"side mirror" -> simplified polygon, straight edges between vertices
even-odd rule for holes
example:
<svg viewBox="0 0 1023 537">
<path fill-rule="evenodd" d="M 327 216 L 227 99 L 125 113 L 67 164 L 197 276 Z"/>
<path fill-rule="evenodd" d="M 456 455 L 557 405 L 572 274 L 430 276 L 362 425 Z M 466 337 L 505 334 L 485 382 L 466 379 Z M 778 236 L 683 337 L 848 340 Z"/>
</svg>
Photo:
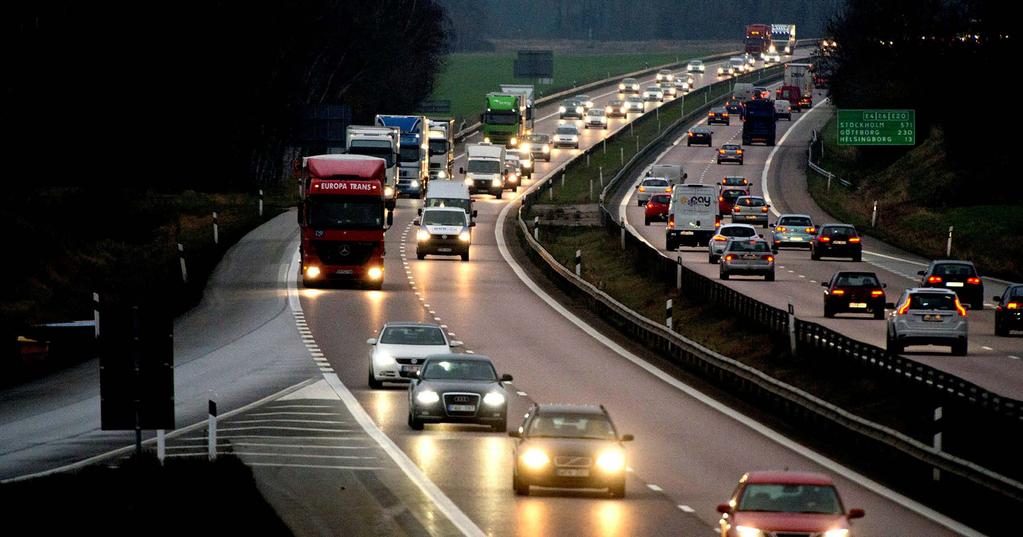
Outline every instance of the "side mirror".
<svg viewBox="0 0 1023 537">
<path fill-rule="evenodd" d="M 460 167 L 459 170 L 459 174 L 464 175 L 466 172 L 464 167 Z"/>
<path fill-rule="evenodd" d="M 885 304 L 885 308 L 888 309 L 895 309 L 895 303 L 893 302 L 886 302 Z"/>
<path fill-rule="evenodd" d="M 422 214 L 423 208 L 421 207 L 417 209 L 417 215 L 421 216 Z"/>
<path fill-rule="evenodd" d="M 684 172 L 682 175 L 682 179 L 686 179 L 688 178 L 688 174 Z"/>
<path fill-rule="evenodd" d="M 886 283 L 882 283 L 882 288 L 887 288 L 887 284 Z"/>
<path fill-rule="evenodd" d="M 386 223 L 388 227 L 392 226 L 393 224 L 394 219 L 393 210 L 388 210 L 387 213 L 386 219 Z"/>
<path fill-rule="evenodd" d="M 829 283 L 827 282 L 821 282 L 821 286 L 824 287 L 828 287 L 829 285 Z"/>
<path fill-rule="evenodd" d="M 366 343 L 369 345 L 374 345 L 377 343 L 377 339 L 375 338 L 369 338 L 371 339 L 367 339 Z"/>
<path fill-rule="evenodd" d="M 509 382 L 513 381 L 513 376 L 510 374 L 506 373 L 501 375 L 500 380 L 502 382 Z"/>
<path fill-rule="evenodd" d="M 621 436 L 620 441 L 625 442 L 629 442 L 634 441 L 634 436 L 631 434 L 625 434 Z"/>
<path fill-rule="evenodd" d="M 774 223 L 770 223 L 769 226 L 771 228 L 773 228 L 777 225 Z"/>
<path fill-rule="evenodd" d="M 925 271 L 921 271 L 923 270 L 917 272 L 917 275 L 922 276 L 925 274 Z"/>
<path fill-rule="evenodd" d="M 521 438 L 521 433 L 517 430 L 511 430 L 513 431 L 508 431 L 508 436 L 512 438 Z"/>
<path fill-rule="evenodd" d="M 453 348 L 460 347 L 464 345 L 465 344 L 461 341 L 457 340 L 453 340 L 449 342 L 449 346 Z"/>
<path fill-rule="evenodd" d="M 421 224 L 421 222 L 419 218 L 417 218 L 413 220 L 413 225 L 418 226 L 422 225 Z"/>
<path fill-rule="evenodd" d="M 993 302 L 1001 304 L 1001 297 L 999 296 L 993 296 L 992 299 Z"/>
<path fill-rule="evenodd" d="M 722 514 L 731 514 L 732 512 L 732 508 L 729 504 L 725 503 L 726 504 L 719 504 L 716 508 L 717 512 L 721 513 Z"/>
<path fill-rule="evenodd" d="M 865 515 L 865 510 L 858 508 L 853 508 L 848 512 L 847 517 L 849 519 L 863 518 Z"/>
</svg>

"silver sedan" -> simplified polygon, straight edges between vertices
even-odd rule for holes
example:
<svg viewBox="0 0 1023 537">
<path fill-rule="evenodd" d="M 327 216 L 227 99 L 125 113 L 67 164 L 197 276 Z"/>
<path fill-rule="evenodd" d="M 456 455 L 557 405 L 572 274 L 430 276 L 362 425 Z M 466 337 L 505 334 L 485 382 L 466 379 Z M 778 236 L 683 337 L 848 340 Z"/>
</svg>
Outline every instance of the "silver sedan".
<svg viewBox="0 0 1023 537">
<path fill-rule="evenodd" d="M 775 259 L 769 243 L 763 238 L 755 237 L 753 238 L 734 238 L 729 240 L 722 254 L 719 273 L 720 279 L 727 280 L 733 275 L 763 275 L 766 281 L 775 281 Z"/>
</svg>

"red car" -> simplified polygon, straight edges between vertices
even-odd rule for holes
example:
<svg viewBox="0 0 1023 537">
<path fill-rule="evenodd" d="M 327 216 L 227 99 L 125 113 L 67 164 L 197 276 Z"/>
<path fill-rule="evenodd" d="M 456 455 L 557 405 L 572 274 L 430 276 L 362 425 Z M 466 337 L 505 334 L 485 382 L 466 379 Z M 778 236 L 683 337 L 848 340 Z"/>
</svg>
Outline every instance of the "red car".
<svg viewBox="0 0 1023 537">
<path fill-rule="evenodd" d="M 719 192 L 719 214 L 723 215 L 731 215 L 736 200 L 740 197 L 750 195 L 750 190 L 748 186 L 728 187 L 722 186 Z"/>
<path fill-rule="evenodd" d="M 669 210 L 669 205 L 671 197 L 669 194 L 654 194 L 648 201 L 645 206 L 645 225 L 650 225 L 650 221 L 667 221 Z"/>
<path fill-rule="evenodd" d="M 719 524 L 722 537 L 764 537 L 770 535 L 794 534 L 827 537 L 851 537 L 850 520 L 863 517 L 865 512 L 861 509 L 851 509 L 846 512 L 832 480 L 824 474 L 805 472 L 774 471 L 747 472 L 741 479 L 728 503 L 720 504 L 716 509 L 722 514 Z"/>
</svg>

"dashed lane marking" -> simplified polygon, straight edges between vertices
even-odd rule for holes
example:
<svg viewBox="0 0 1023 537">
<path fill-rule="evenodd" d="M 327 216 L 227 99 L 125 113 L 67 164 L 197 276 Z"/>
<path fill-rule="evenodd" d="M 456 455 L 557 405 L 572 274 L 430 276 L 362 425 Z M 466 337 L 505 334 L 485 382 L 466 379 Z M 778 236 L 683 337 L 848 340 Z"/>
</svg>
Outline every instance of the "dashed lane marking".
<svg viewBox="0 0 1023 537">
<path fill-rule="evenodd" d="M 655 484 L 647 484 L 647 487 L 651 490 L 657 492 L 663 492 L 663 488 Z"/>
<path fill-rule="evenodd" d="M 685 505 L 681 504 L 677 506 L 680 510 L 687 513 L 691 513 L 695 512 L 695 509 L 687 505 Z"/>
<path fill-rule="evenodd" d="M 521 391 L 516 391 L 517 396 L 526 397 L 528 396 L 527 392 Z"/>
</svg>

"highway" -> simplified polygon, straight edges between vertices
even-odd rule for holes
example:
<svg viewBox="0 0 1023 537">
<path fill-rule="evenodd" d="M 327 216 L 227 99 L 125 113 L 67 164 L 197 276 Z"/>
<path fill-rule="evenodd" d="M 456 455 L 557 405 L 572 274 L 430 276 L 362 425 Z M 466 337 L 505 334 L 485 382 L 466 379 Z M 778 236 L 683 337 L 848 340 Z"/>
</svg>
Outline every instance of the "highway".
<svg viewBox="0 0 1023 537">
<path fill-rule="evenodd" d="M 784 248 L 777 256 L 776 282 L 765 282 L 756 277 L 737 277 L 723 283 L 761 301 L 784 309 L 791 299 L 797 316 L 823 325 L 863 342 L 885 348 L 886 321 L 862 315 L 840 315 L 831 319 L 823 317 L 823 288 L 819 285 L 840 270 L 873 270 L 887 286 L 888 302 L 895 302 L 905 288 L 915 287 L 919 282 L 918 270 L 923 270 L 929 261 L 869 237 L 864 237 L 863 263 L 827 258 L 813 262 L 807 249 Z M 740 142 L 742 123 L 734 122 L 731 126 L 713 125 L 715 147 L 676 145 L 660 157 L 659 162 L 684 165 L 691 183 L 715 184 L 727 175 L 745 176 L 751 181 L 751 194 L 768 196 L 772 205 L 772 223 L 782 213 L 808 214 L 817 225 L 834 222 L 811 198 L 805 185 L 806 150 L 812 129 L 821 129 L 831 114 L 830 106 L 818 94 L 813 112 L 793 113 L 793 122 L 779 121 L 777 130 L 780 142 L 777 147 L 745 146 L 744 164 L 716 164 L 715 154 L 718 146 L 729 141 Z M 969 312 L 969 356 L 952 356 L 947 347 L 910 347 L 904 356 L 961 377 L 991 391 L 1017 399 L 1023 399 L 1023 345 L 1018 338 L 994 336 L 994 305 L 988 302 L 983 310 Z M 629 195 L 617 200 L 620 216 L 626 219 L 634 232 L 671 257 L 679 256 L 685 265 L 709 277 L 718 278 L 718 265 L 708 264 L 706 248 L 682 248 L 680 253 L 666 252 L 663 224 L 644 225 L 644 210 L 634 202 L 634 189 L 629 188 Z M 1003 293 L 1005 282 L 984 278 L 985 298 Z M 763 235 L 770 237 L 768 228 Z"/>
<path fill-rule="evenodd" d="M 807 469 L 834 475 L 848 507 L 863 507 L 868 517 L 856 523 L 857 535 L 930 535 L 978 534 L 963 526 L 890 491 L 689 388 L 583 324 L 567 309 L 556 304 L 531 282 L 507 251 L 506 243 L 513 241 L 506 230 L 514 216 L 515 202 L 480 195 L 475 203 L 479 212 L 470 263 L 451 258 L 414 259 L 415 235 L 411 225 L 418 200 L 400 200 L 393 228 L 387 233 L 386 281 L 382 291 L 301 289 L 301 307 L 314 339 L 333 370 L 386 435 L 486 535 L 709 535 L 718 521 L 714 506 L 726 499 L 743 472 L 753 469 Z M 469 426 L 429 426 L 419 433 L 406 426 L 406 391 L 402 386 L 371 391 L 366 384 L 369 350 L 365 343 L 386 321 L 437 321 L 466 343 L 466 351 L 492 356 L 500 372 L 515 376 L 510 416 L 520 416 L 530 402 L 604 403 L 622 432 L 635 434 L 637 440 L 628 446 L 630 472 L 624 501 L 589 493 L 541 492 L 529 497 L 516 497 L 511 490 L 511 439 Z M 551 133 L 557 124 L 556 103 L 540 108 L 534 131 Z M 551 164 L 538 163 L 536 180 L 575 152 L 556 149 Z M 605 133 L 585 130 L 580 141 L 584 148 L 599 141 Z M 616 92 L 591 92 L 599 107 Z M 611 131 L 624 125 L 623 120 L 612 120 Z M 713 75 L 704 75 L 701 84 L 713 80 Z"/>
</svg>

